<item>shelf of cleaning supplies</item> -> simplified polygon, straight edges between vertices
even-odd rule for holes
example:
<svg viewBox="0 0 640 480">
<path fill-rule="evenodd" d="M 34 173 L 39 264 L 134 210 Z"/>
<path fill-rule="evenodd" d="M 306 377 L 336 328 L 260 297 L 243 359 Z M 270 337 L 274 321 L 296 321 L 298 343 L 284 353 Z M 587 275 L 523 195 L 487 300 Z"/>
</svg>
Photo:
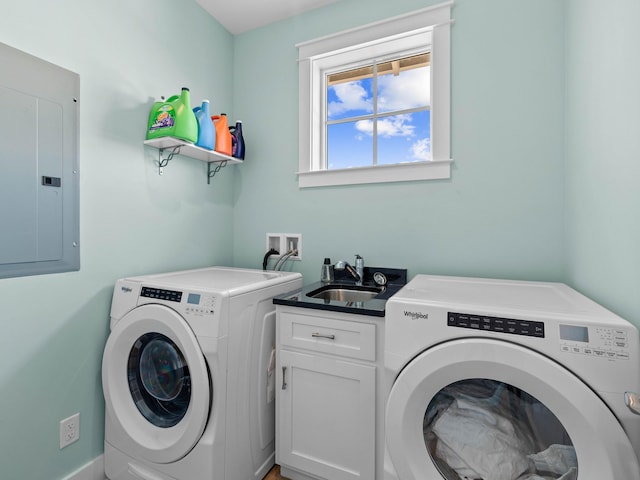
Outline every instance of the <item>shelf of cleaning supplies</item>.
<svg viewBox="0 0 640 480">
<path fill-rule="evenodd" d="M 159 157 L 157 162 L 159 170 L 159 175 L 162 175 L 163 169 L 173 157 L 175 155 L 180 155 L 196 159 L 207 163 L 208 167 L 207 174 L 207 183 L 210 183 L 210 179 L 222 168 L 229 164 L 238 164 L 243 163 L 243 160 L 199 147 L 195 145 L 174 137 L 162 137 L 143 141 L 145 145 L 151 146 L 159 150 Z M 164 159 L 163 154 L 165 150 L 170 151 Z M 211 166 L 216 163 L 215 167 Z"/>
</svg>

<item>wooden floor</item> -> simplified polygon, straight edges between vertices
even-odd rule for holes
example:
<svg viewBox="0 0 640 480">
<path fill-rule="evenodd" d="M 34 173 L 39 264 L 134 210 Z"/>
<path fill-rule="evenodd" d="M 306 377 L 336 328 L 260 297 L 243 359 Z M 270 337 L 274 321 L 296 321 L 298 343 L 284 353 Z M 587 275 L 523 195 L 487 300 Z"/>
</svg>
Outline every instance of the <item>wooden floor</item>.
<svg viewBox="0 0 640 480">
<path fill-rule="evenodd" d="M 280 467 L 279 465 L 275 465 L 272 469 L 266 476 L 263 480 L 288 480 L 287 477 L 284 477 L 280 475 Z"/>
</svg>

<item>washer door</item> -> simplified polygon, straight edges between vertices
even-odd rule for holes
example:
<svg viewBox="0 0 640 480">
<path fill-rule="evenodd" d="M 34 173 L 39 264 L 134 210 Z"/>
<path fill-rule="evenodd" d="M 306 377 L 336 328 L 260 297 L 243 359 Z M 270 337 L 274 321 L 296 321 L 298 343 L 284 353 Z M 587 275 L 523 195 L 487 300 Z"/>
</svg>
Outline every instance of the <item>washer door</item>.
<svg viewBox="0 0 640 480">
<path fill-rule="evenodd" d="M 524 347 L 491 339 L 461 339 L 440 344 L 420 354 L 405 367 L 392 386 L 386 409 L 386 444 L 393 468 L 400 480 L 422 480 L 472 478 L 489 478 L 493 480 L 511 480 L 515 478 L 553 478 L 591 480 L 640 478 L 640 469 L 637 458 L 628 438 L 616 418 L 598 396 L 580 380 L 563 367 L 546 357 Z"/>
<path fill-rule="evenodd" d="M 196 444 L 204 432 L 209 415 L 211 398 L 211 383 L 204 357 L 194 334 L 183 318 L 172 309 L 159 305 L 145 305 L 136 308 L 123 317 L 115 326 L 108 339 L 103 356 L 102 377 L 106 407 L 117 435 L 131 445 L 118 445 L 121 449 L 134 451 L 142 457 L 155 463 L 170 463 L 184 457 Z"/>
</svg>

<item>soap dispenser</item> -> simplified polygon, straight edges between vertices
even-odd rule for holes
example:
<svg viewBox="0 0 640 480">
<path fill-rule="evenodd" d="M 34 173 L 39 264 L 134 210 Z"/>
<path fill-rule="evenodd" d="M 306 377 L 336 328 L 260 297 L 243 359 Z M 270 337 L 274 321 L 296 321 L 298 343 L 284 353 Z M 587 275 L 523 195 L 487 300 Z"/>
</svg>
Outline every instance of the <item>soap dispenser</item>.
<svg viewBox="0 0 640 480">
<path fill-rule="evenodd" d="M 334 280 L 334 269 L 332 264 L 330 258 L 325 258 L 322 266 L 321 273 L 321 283 L 332 283 Z"/>
</svg>

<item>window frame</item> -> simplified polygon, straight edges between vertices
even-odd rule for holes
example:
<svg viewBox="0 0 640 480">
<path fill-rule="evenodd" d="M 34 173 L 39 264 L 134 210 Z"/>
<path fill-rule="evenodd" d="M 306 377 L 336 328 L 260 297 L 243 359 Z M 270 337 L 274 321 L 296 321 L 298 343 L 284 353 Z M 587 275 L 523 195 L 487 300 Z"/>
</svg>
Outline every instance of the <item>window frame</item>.
<svg viewBox="0 0 640 480">
<path fill-rule="evenodd" d="M 403 15 L 296 45 L 299 51 L 299 160 L 298 183 L 300 188 L 326 186 L 439 179 L 449 179 L 451 173 L 450 142 L 450 26 L 452 22 L 450 12 L 453 0 Z M 380 50 L 379 57 L 419 50 L 416 39 L 420 42 L 430 38 L 431 90 L 431 160 L 387 165 L 380 165 L 343 169 L 321 169 L 325 153 L 324 149 L 326 108 L 325 75 L 330 67 L 335 68 L 336 58 L 351 58 L 351 62 L 343 61 L 344 66 L 371 60 L 371 56 L 358 55 L 357 50 Z M 406 46 L 406 50 L 398 50 L 398 43 Z M 423 49 L 429 44 L 421 44 Z"/>
</svg>

